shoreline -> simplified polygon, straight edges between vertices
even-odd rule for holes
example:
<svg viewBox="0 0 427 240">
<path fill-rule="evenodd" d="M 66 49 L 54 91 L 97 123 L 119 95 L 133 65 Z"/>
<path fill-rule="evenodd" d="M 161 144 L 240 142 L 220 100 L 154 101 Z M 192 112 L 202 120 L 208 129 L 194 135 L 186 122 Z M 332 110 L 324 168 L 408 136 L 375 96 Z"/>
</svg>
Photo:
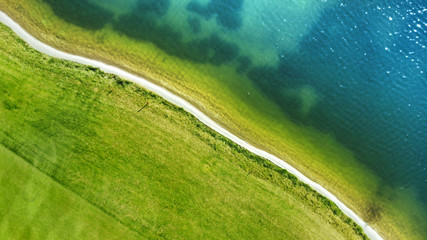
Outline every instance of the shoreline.
<svg viewBox="0 0 427 240">
<path fill-rule="evenodd" d="M 367 236 L 372 239 L 382 239 L 380 235 L 331 193 L 321 186 L 308 178 L 296 169 L 277 157 L 267 152 L 253 146 L 228 131 L 187 101 L 166 89 L 155 84 L 141 77 L 135 75 L 116 67 L 106 64 L 102 62 L 63 52 L 47 45 L 41 42 L 32 36 L 19 25 L 4 13 L 0 11 L 0 21 L 9 27 L 33 48 L 50 56 L 100 68 L 104 72 L 115 74 L 131 81 L 161 96 L 166 100 L 183 108 L 205 124 L 222 135 L 251 152 L 268 160 L 280 167 L 287 170 L 294 175 L 301 181 L 307 184 L 319 193 L 332 201 L 348 216 L 360 226 L 361 226 Z"/>
</svg>

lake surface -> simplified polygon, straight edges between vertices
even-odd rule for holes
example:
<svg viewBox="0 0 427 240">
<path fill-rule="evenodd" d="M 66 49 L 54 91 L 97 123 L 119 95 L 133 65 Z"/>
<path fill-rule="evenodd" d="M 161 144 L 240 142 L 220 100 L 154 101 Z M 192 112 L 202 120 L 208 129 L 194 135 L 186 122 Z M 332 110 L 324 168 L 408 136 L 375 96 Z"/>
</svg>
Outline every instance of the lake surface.
<svg viewBox="0 0 427 240">
<path fill-rule="evenodd" d="M 153 43 L 171 55 L 197 63 L 209 63 L 215 65 L 229 64 L 235 66 L 237 72 L 250 79 L 265 97 L 273 101 L 296 123 L 312 127 L 331 134 L 354 153 L 358 160 L 374 171 L 390 188 L 414 190 L 418 200 L 427 204 L 427 33 L 427 4 L 421 0 L 415 1 L 337 1 L 331 0 L 307 1 L 273 0 L 268 1 L 252 0 L 84 0 L 77 1 L 58 0 L 43 0 L 49 4 L 57 15 L 72 23 L 82 27 L 95 30 L 109 24 L 117 31 L 132 38 Z"/>
</svg>

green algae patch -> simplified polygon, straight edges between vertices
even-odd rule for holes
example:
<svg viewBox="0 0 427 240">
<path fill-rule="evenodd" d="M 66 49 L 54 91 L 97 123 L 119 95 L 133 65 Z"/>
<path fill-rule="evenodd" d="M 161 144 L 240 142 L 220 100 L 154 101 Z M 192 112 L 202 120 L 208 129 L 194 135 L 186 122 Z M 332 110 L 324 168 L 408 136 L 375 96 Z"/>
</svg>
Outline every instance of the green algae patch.
<svg viewBox="0 0 427 240">
<path fill-rule="evenodd" d="M 390 239 L 408 238 L 413 239 L 422 239 L 423 233 L 412 228 L 411 221 L 426 217 L 403 208 L 395 196 L 381 194 L 383 183 L 366 167 L 358 162 L 352 152 L 337 142 L 334 136 L 308 127 L 296 124 L 278 107 L 271 101 L 265 98 L 250 79 L 235 71 L 236 67 L 244 72 L 249 63 L 243 59 L 239 62 L 231 62 L 226 65 L 217 65 L 184 60 L 177 54 L 172 54 L 161 50 L 153 43 L 128 37 L 122 33 L 115 32 L 115 25 L 109 24 L 98 30 L 81 28 L 58 17 L 45 1 L 13 1 L 1 0 L 2 4 L 0 8 L 8 13 L 26 28 L 30 33 L 48 44 L 65 51 L 101 60 L 142 76 L 169 89 L 188 100 L 232 132 L 256 146 L 278 156 L 330 191 L 378 231 L 380 235 Z M 316 102 L 321 100 L 315 89 L 301 87 L 283 92 L 283 97 L 295 102 L 301 117 L 313 110 Z M 13 96 L 4 103 L 8 108 L 15 109 L 19 107 L 19 102 Z M 411 200 L 409 205 L 416 206 L 421 205 Z"/>
<path fill-rule="evenodd" d="M 289 102 L 295 102 L 295 108 L 297 109 L 298 113 L 301 117 L 303 117 L 307 116 L 317 103 L 319 101 L 320 97 L 314 88 L 310 86 L 304 86 L 294 89 L 284 90 L 284 97 L 292 100 L 288 101 Z"/>
</svg>

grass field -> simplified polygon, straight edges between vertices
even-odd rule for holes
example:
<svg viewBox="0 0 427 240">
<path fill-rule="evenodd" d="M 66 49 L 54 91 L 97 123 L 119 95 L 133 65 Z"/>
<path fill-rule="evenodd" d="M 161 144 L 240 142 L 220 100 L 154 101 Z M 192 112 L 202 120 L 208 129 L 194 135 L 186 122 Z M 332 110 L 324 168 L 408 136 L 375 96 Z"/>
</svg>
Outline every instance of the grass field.
<svg viewBox="0 0 427 240">
<path fill-rule="evenodd" d="M 423 204 L 411 197 L 411 189 L 397 189 L 389 187 L 364 166 L 359 163 L 351 152 L 336 141 L 333 136 L 305 126 L 298 125 L 291 121 L 272 103 L 267 100 L 258 101 L 254 99 L 264 99 L 248 79 L 247 84 L 236 87 L 233 79 L 242 78 L 229 66 L 215 66 L 207 64 L 196 64 L 171 56 L 160 50 L 150 43 L 131 39 L 115 32 L 110 24 L 98 30 L 88 30 L 69 23 L 55 15 L 44 1 L 32 0 L 0 0 L 0 8 L 25 27 L 32 35 L 49 44 L 65 51 L 101 60 L 143 76 L 163 86 L 184 97 L 235 134 L 255 145 L 282 158 L 309 177 L 328 189 L 387 239 L 423 239 L 427 233 L 425 229 L 414 228 L 416 222 L 426 221 L 422 208 Z M 75 114 L 63 113 L 74 118 Z M 141 100 L 137 105 L 143 104 L 145 100 Z M 222 72 L 220 80 L 217 72 Z M 239 92 L 230 90 L 239 88 Z"/>
<path fill-rule="evenodd" d="M 235 72 L 234 67 L 229 65 L 215 66 L 208 64 L 197 64 L 171 56 L 149 42 L 132 39 L 116 32 L 110 24 L 96 30 L 84 29 L 55 15 L 45 1 L 31 0 L 0 0 L 0 9 L 6 12 L 34 36 L 46 43 L 62 50 L 84 56 L 101 60 L 142 76 L 171 90 L 189 101 L 236 135 L 256 146 L 284 159 L 308 177 L 322 185 L 341 200 L 387 239 L 424 239 L 427 233 L 425 229 L 416 228 L 414 223 L 427 221 L 425 214 L 421 211 L 423 204 L 417 201 L 415 197 L 410 197 L 413 193 L 411 189 L 402 189 L 390 187 L 356 159 L 352 152 L 336 141 L 333 135 L 318 131 L 312 128 L 296 124 L 292 121 L 273 103 L 263 97 L 248 78 L 246 84 L 236 83 L 234 79 L 243 77 Z M 144 104 L 146 100 L 141 100 L 134 106 L 137 108 Z M 231 89 L 240 89 L 239 93 Z M 220 79 L 216 73 L 221 72 Z M 74 117 L 75 113 L 67 115 Z"/>
<path fill-rule="evenodd" d="M 65 188 L 48 176 L 44 174 L 23 159 L 0 144 L 0 239 L 102 239 L 104 235 L 111 239 L 138 239 L 138 235 L 122 224 L 116 219 L 90 203 L 73 192 Z"/>
<path fill-rule="evenodd" d="M 35 51 L 3 25 L 0 25 L 0 169 L 0 239 L 9 239 L 236 239 L 365 239 L 361 230 L 332 203 L 292 176 L 269 162 L 253 155 L 212 131 L 183 110 L 133 84 L 90 67 L 51 58 Z M 148 101 L 148 107 L 138 111 Z"/>
</svg>

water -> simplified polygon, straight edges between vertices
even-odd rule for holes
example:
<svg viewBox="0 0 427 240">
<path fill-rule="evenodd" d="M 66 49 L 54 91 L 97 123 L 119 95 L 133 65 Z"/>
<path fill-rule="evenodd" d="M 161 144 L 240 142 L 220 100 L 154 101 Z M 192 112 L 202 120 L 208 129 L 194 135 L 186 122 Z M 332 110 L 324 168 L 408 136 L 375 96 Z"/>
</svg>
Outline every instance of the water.
<svg viewBox="0 0 427 240">
<path fill-rule="evenodd" d="M 427 23 L 426 19 L 427 9 L 419 3 L 384 1 L 388 3 L 344 3 L 339 7 L 328 10 L 301 44 L 301 52 L 285 65 L 299 71 L 298 66 L 307 66 L 303 74 L 304 83 L 313 87 L 324 97 L 306 121 L 321 129 L 334 132 L 338 138 L 357 154 L 358 158 L 389 182 L 401 188 L 415 187 L 421 199 L 427 203 L 427 137 L 427 79 L 425 74 L 427 63 L 426 37 Z"/>
<path fill-rule="evenodd" d="M 396 189 L 413 189 L 419 201 L 427 203 L 427 48 L 427 4 L 421 0 L 415 1 L 346 1 L 322 0 L 302 1 L 280 0 L 263 1 L 253 0 L 84 0 L 77 1 L 58 0 L 43 0 L 49 4 L 57 15 L 72 23 L 88 29 L 97 30 L 110 23 L 115 31 L 135 39 L 152 42 L 171 55 L 198 63 L 209 63 L 215 65 L 232 64 L 242 76 L 249 77 L 266 98 L 273 100 L 291 119 L 299 124 L 309 126 L 334 135 L 338 141 L 353 151 L 359 161 L 368 166 L 388 185 Z"/>
</svg>

